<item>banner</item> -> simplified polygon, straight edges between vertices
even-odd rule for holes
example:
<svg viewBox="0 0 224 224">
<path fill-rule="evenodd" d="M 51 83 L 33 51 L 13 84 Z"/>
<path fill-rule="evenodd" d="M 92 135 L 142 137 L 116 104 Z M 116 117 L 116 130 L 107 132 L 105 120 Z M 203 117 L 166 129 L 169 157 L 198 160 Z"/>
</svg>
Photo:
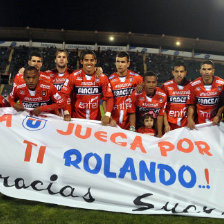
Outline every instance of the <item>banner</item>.
<svg viewBox="0 0 224 224">
<path fill-rule="evenodd" d="M 117 128 L 101 125 L 99 121 L 91 121 L 80 119 L 74 119 L 70 122 L 65 122 L 62 118 L 49 114 L 45 114 L 39 117 L 30 116 L 28 112 L 17 113 L 11 108 L 0 108 L 0 192 L 11 197 L 82 208 L 137 214 L 168 214 L 223 218 L 224 214 L 224 180 L 223 176 L 224 170 L 224 123 L 214 127 L 210 124 L 198 125 L 196 131 L 183 128 L 168 132 L 161 138 L 136 133 Z"/>
</svg>

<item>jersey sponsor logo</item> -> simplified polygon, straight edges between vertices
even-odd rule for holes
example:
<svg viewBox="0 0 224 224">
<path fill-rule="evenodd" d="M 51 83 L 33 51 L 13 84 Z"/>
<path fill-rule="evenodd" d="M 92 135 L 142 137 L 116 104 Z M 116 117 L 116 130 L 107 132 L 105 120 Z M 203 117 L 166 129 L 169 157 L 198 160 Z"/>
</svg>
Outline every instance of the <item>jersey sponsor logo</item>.
<svg viewBox="0 0 224 224">
<path fill-rule="evenodd" d="M 102 91 L 102 87 L 98 86 L 96 88 L 96 86 L 94 87 L 75 87 L 75 93 L 79 95 L 97 95 L 101 93 Z"/>
<path fill-rule="evenodd" d="M 63 86 L 63 83 L 55 83 L 54 85 L 59 92 L 62 88 Z"/>
<path fill-rule="evenodd" d="M 127 110 L 127 109 L 132 107 L 132 102 L 131 98 L 126 99 L 123 103 L 117 104 L 115 104 L 113 108 L 115 110 Z"/>
<path fill-rule="evenodd" d="M 118 89 L 125 88 L 132 87 L 132 83 L 122 83 L 115 85 L 115 87 L 113 88 Z"/>
<path fill-rule="evenodd" d="M 213 109 L 209 111 L 198 110 L 199 113 L 201 117 L 202 117 L 209 120 L 216 115 L 216 108 Z"/>
<path fill-rule="evenodd" d="M 189 97 L 185 96 L 169 96 L 168 99 L 168 103 L 182 103 L 186 104 L 187 98 Z"/>
<path fill-rule="evenodd" d="M 223 85 L 224 85 L 224 81 L 220 80 L 216 80 L 216 83 Z"/>
<path fill-rule="evenodd" d="M 74 76 L 78 75 L 82 73 L 82 70 L 80 70 L 78 71 L 73 73 Z"/>
<path fill-rule="evenodd" d="M 130 96 L 133 90 L 133 88 L 124 88 L 126 89 L 113 90 L 114 97 L 117 97 Z"/>
<path fill-rule="evenodd" d="M 26 101 L 33 102 L 38 102 L 42 101 L 43 98 L 41 97 L 34 98 L 28 97 L 24 97 L 25 102 Z"/>
<path fill-rule="evenodd" d="M 187 107 L 182 108 L 180 111 L 174 110 L 170 110 L 168 114 L 170 117 L 178 118 L 182 118 L 186 116 L 187 112 Z"/>
<path fill-rule="evenodd" d="M 206 96 L 204 97 L 209 96 L 207 97 L 211 96 L 215 96 L 219 94 L 216 92 L 203 92 L 199 94 L 201 95 L 199 96 Z"/>
<path fill-rule="evenodd" d="M 26 86 L 26 83 L 23 84 L 19 85 L 18 84 L 17 89 L 18 89 L 22 88 Z"/>
<path fill-rule="evenodd" d="M 41 88 L 50 89 L 50 85 L 48 85 L 40 84 L 40 86 Z"/>
<path fill-rule="evenodd" d="M 45 119 L 33 117 L 29 116 L 25 116 L 27 117 L 23 120 L 22 124 L 24 128 L 30 131 L 37 131 L 43 129 L 46 125 L 47 120 Z"/>
<path fill-rule="evenodd" d="M 190 90 L 186 90 L 188 91 L 173 91 L 172 94 L 175 95 L 189 95 L 190 94 Z"/>
<path fill-rule="evenodd" d="M 142 107 L 138 106 L 137 108 L 139 112 L 144 113 L 146 113 L 150 111 L 153 111 L 154 114 L 158 115 L 160 110 L 160 108 L 156 108 Z"/>
<path fill-rule="evenodd" d="M 157 91 L 156 94 L 159 95 L 164 96 L 165 98 L 166 94 L 165 93 Z"/>
<path fill-rule="evenodd" d="M 199 80 L 198 81 L 192 82 L 191 85 L 194 86 L 202 82 Z"/>
<path fill-rule="evenodd" d="M 81 82 L 81 85 L 84 86 L 91 86 L 95 85 L 95 82 L 94 82 L 88 81 L 90 82 Z"/>
<path fill-rule="evenodd" d="M 168 87 L 167 89 L 171 91 L 171 90 L 175 89 L 172 87 Z"/>
<path fill-rule="evenodd" d="M 35 108 L 41 106 L 47 105 L 49 103 L 47 102 L 28 102 L 24 101 L 22 102 L 25 109 L 26 108 Z"/>
<path fill-rule="evenodd" d="M 57 93 L 52 96 L 57 100 L 60 100 L 61 98 L 61 96 Z"/>
<path fill-rule="evenodd" d="M 212 105 L 217 105 L 219 102 L 219 97 L 211 97 L 207 98 L 203 97 L 204 98 L 200 97 L 197 97 L 197 100 L 198 104 L 203 105 L 209 105 L 207 106 Z"/>
<path fill-rule="evenodd" d="M 84 109 L 97 109 L 99 106 L 99 101 L 98 100 L 93 102 L 90 100 L 90 101 L 86 103 L 82 102 L 79 103 L 79 108 Z"/>
<path fill-rule="evenodd" d="M 169 81 L 165 83 L 164 84 L 164 85 L 168 85 L 173 83 L 172 79 L 171 81 Z M 174 87 L 169 87 L 172 88 Z"/>
</svg>

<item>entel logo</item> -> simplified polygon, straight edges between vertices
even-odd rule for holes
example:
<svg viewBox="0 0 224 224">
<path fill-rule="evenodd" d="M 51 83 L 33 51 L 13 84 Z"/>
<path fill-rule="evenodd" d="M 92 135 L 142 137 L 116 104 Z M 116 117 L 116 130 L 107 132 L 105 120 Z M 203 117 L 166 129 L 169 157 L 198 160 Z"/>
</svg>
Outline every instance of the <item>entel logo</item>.
<svg viewBox="0 0 224 224">
<path fill-rule="evenodd" d="M 33 117 L 29 116 L 25 116 L 27 117 L 24 119 L 22 124 L 24 128 L 30 131 L 37 131 L 43 129 L 45 127 L 47 120 L 40 118 Z"/>
</svg>

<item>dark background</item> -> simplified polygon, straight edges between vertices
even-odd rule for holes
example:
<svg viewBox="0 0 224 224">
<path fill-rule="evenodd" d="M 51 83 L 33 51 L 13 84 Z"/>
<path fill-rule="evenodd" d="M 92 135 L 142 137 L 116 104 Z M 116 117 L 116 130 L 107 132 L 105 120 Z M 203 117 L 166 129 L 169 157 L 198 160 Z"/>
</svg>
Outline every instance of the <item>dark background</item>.
<svg viewBox="0 0 224 224">
<path fill-rule="evenodd" d="M 56 0 L 52 1 L 32 0 L 19 0 L 15 1 L 9 0 L 1 1 L 0 8 L 0 27 L 21 27 L 48 28 L 77 30 L 125 32 L 141 33 L 178 36 L 203 39 L 224 41 L 224 0 L 136 0 L 132 1 L 122 0 L 119 1 L 115 0 L 86 0 L 82 1 L 70 0 Z"/>
</svg>

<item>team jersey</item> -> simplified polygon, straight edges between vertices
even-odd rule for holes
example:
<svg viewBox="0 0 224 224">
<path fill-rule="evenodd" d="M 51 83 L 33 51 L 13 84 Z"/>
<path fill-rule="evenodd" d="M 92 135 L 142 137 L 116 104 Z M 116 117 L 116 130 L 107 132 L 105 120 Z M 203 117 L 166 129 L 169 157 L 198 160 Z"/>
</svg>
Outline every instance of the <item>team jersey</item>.
<svg viewBox="0 0 224 224">
<path fill-rule="evenodd" d="M 70 76 L 65 82 L 60 92 L 68 97 L 69 97 L 73 90 L 74 95 L 74 99 L 72 99 L 72 117 L 79 118 L 94 120 L 100 120 L 101 117 L 99 105 L 101 99 L 106 100 L 113 97 L 109 81 L 106 75 L 102 74 L 99 78 L 96 78 L 94 74 L 90 76 L 85 74 L 85 72 L 81 69 L 80 69 L 73 72 Z"/>
<path fill-rule="evenodd" d="M 130 112 L 136 112 L 137 121 L 139 121 L 143 116 L 151 111 L 153 112 L 154 119 L 155 118 L 159 115 L 163 116 L 165 111 L 167 101 L 167 97 L 164 91 L 162 90 L 158 87 L 156 87 L 155 93 L 153 97 L 148 97 L 145 91 L 143 89 L 142 93 L 139 93 L 135 91 L 131 94 L 131 99 L 133 107 L 131 108 Z"/>
<path fill-rule="evenodd" d="M 196 106 L 197 116 L 196 123 L 204 123 L 210 121 L 214 120 L 213 119 L 216 115 L 220 104 L 224 104 L 223 103 L 224 80 L 216 76 L 215 76 L 211 86 L 208 86 L 204 85 L 203 80 L 201 77 L 197 79 L 190 83 L 191 90 L 190 99 L 188 100 L 188 104 L 194 105 Z"/>
<path fill-rule="evenodd" d="M 156 131 L 152 128 L 148 128 L 143 126 L 144 127 L 140 127 L 137 132 L 139 133 L 146 134 L 151 136 L 155 136 L 156 135 Z"/>
<path fill-rule="evenodd" d="M 13 107 L 15 103 L 19 100 L 21 104 L 23 104 L 24 108 L 33 108 L 40 107 L 42 112 L 43 111 L 52 111 L 60 108 L 64 108 L 66 103 L 65 104 L 65 99 L 59 94 L 57 90 L 54 86 L 53 84 L 47 83 L 41 80 L 40 80 L 35 90 L 36 91 L 30 91 L 25 83 L 19 85 L 14 87 L 12 92 L 10 93 L 9 98 L 9 102 L 12 107 Z M 51 104 L 53 100 L 54 104 Z M 30 93 L 33 92 L 33 94 Z"/>
<path fill-rule="evenodd" d="M 17 86 L 18 85 L 23 84 L 25 83 L 24 79 L 24 75 L 23 74 L 19 74 L 19 72 L 15 77 L 14 79 L 13 86 Z M 40 79 L 46 82 L 51 83 L 52 83 L 52 80 L 49 74 L 47 74 L 44 72 L 40 71 L 39 74 Z"/>
<path fill-rule="evenodd" d="M 69 77 L 72 72 L 72 71 L 67 68 L 66 69 L 64 73 L 59 73 L 57 69 L 49 70 L 45 71 L 45 74 L 49 75 L 51 78 L 53 84 L 57 89 L 60 92 L 67 78 L 68 80 L 69 78 Z M 68 97 L 67 102 L 68 108 L 67 108 L 70 114 L 71 114 L 71 99 L 72 98 Z"/>
<path fill-rule="evenodd" d="M 161 88 L 166 93 L 167 97 L 167 102 L 166 111 L 168 119 L 168 121 L 171 127 L 171 129 L 174 129 L 179 127 L 183 127 L 187 125 L 187 99 L 189 98 L 190 94 L 190 88 L 189 81 L 186 80 L 183 86 L 182 85 L 178 85 L 174 80 L 171 80 L 164 83 Z"/>
<path fill-rule="evenodd" d="M 123 78 L 119 78 L 119 76 L 117 73 L 113 73 L 109 78 L 109 79 L 114 97 L 114 106 L 112 112 L 112 117 L 117 123 L 120 127 L 125 129 L 129 129 L 129 126 L 128 111 L 131 106 L 131 101 L 130 96 L 132 92 L 137 85 L 142 83 L 143 80 L 141 76 L 129 70 L 127 72 L 127 76 Z"/>
<path fill-rule="evenodd" d="M 6 107 L 10 106 L 7 100 L 5 100 L 0 94 L 0 107 Z"/>
</svg>

